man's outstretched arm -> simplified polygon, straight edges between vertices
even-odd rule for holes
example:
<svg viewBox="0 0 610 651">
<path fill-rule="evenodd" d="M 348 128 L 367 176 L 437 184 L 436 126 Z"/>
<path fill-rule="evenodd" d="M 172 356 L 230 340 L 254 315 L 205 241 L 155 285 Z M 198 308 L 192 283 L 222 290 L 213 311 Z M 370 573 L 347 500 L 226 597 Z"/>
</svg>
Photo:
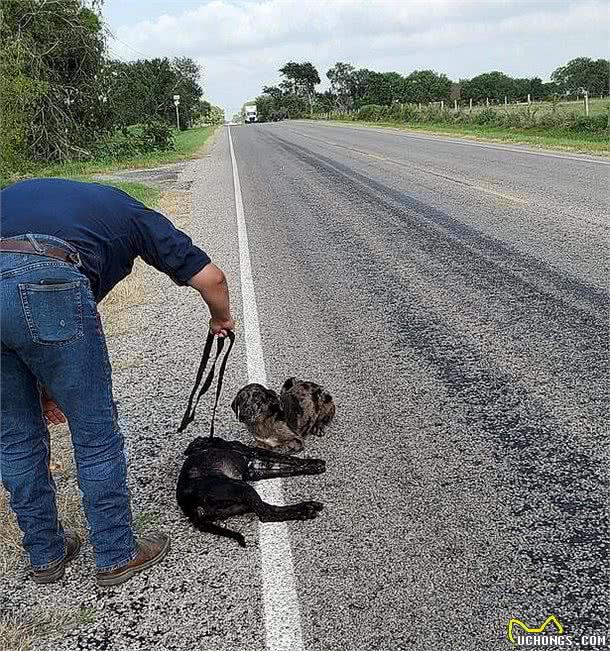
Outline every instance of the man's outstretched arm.
<svg viewBox="0 0 610 651">
<path fill-rule="evenodd" d="M 189 280 L 188 284 L 198 291 L 208 306 L 211 314 L 210 329 L 213 334 L 221 336 L 226 336 L 228 330 L 234 330 L 235 323 L 231 315 L 228 287 L 224 272 L 213 263 L 209 263 Z"/>
</svg>

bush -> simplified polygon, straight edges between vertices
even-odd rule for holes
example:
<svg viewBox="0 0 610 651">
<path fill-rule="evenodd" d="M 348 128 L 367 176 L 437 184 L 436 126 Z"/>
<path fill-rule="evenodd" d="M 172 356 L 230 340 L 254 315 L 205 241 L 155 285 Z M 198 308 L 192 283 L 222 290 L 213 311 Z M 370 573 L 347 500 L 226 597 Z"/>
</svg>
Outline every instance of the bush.
<svg viewBox="0 0 610 651">
<path fill-rule="evenodd" d="M 142 127 L 141 139 L 143 151 L 155 151 L 159 150 L 164 151 L 176 148 L 173 133 L 171 128 L 167 123 L 157 120 L 151 120 Z"/>
<path fill-rule="evenodd" d="M 576 116 L 572 129 L 579 132 L 592 133 L 602 133 L 607 131 L 609 127 L 609 115 L 605 113 L 589 116 L 581 116 L 583 115 Z"/>
<path fill-rule="evenodd" d="M 471 121 L 473 124 L 490 126 L 498 124 L 501 120 L 498 120 L 497 113 L 494 109 L 490 108 L 486 108 L 481 111 L 477 112 L 472 115 Z"/>
<path fill-rule="evenodd" d="M 492 127 L 500 127 L 524 129 L 565 129 L 584 133 L 601 134 L 609 130 L 609 112 L 586 117 L 573 112 L 555 111 L 539 111 L 535 108 L 528 107 L 509 111 L 499 108 L 488 107 L 472 113 L 464 110 L 453 110 L 449 108 L 443 111 L 437 106 L 425 106 L 420 110 L 413 104 L 395 104 L 391 106 L 370 104 L 361 107 L 355 114 L 333 114 L 333 119 L 357 120 L 373 122 L 388 121 L 400 123 L 465 124 L 471 124 Z"/>
<path fill-rule="evenodd" d="M 135 127 L 124 127 L 114 133 L 110 140 L 103 142 L 95 154 L 98 157 L 120 160 L 131 158 L 155 151 L 164 151 L 173 149 L 175 145 L 172 131 L 170 126 L 163 122 L 154 120 L 143 125 Z"/>
</svg>

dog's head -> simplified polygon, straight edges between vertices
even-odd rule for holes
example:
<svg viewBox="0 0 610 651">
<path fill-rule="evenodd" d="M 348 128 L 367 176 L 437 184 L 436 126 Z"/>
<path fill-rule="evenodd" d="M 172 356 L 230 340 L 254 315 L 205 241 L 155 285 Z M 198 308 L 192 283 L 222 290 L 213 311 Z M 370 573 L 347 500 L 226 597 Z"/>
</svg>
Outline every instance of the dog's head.
<svg viewBox="0 0 610 651">
<path fill-rule="evenodd" d="M 276 392 L 259 384 L 253 383 L 247 385 L 240 390 L 231 404 L 231 407 L 239 421 L 248 424 L 253 424 L 258 420 L 264 418 L 275 418 L 281 420 L 283 419 L 283 413 L 281 404 L 278 396 Z"/>
<path fill-rule="evenodd" d="M 184 455 L 188 456 L 194 453 L 199 452 L 206 449 L 215 443 L 213 437 L 202 437 L 198 436 L 190 443 L 184 452 Z"/>
</svg>

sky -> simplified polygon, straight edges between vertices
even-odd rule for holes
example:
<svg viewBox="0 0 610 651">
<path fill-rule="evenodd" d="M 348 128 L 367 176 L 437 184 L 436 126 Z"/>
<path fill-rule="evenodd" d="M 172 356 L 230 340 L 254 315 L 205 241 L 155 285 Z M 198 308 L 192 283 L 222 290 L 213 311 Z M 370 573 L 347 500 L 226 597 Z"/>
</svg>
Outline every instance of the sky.
<svg viewBox="0 0 610 651">
<path fill-rule="evenodd" d="M 244 103 L 260 94 L 262 86 L 276 84 L 279 79 L 278 69 L 288 61 L 310 61 L 316 66 L 323 81 L 327 70 L 338 61 L 379 71 L 395 71 L 406 74 L 416 69 L 431 69 L 447 74 L 451 79 L 468 78 L 489 70 L 500 70 L 512 76 L 549 78 L 553 70 L 575 57 L 607 58 L 609 48 L 610 2 L 604 0 L 209 0 L 104 0 L 103 14 L 113 36 L 109 43 L 112 55 L 123 60 L 159 57 L 190 56 L 201 65 L 204 94 L 209 101 L 223 107 L 229 119 Z"/>
</svg>

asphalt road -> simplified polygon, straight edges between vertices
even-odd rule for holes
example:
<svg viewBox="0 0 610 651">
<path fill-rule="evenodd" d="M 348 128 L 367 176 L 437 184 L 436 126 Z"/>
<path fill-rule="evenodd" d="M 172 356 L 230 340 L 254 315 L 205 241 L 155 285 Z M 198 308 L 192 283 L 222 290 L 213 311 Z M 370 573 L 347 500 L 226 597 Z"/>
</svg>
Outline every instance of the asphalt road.
<svg viewBox="0 0 610 651">
<path fill-rule="evenodd" d="M 298 122 L 231 127 L 239 173 L 267 373 L 276 388 L 290 374 L 323 382 L 336 396 L 339 420 L 324 439 L 309 442 L 308 454 L 327 458 L 329 472 L 323 477 L 284 483 L 289 499 L 315 496 L 328 506 L 319 521 L 290 527 L 304 644 L 306 650 L 506 650 L 506 625 L 513 616 L 534 627 L 554 613 L 577 645 L 581 633 L 608 633 L 607 400 L 608 360 L 608 161 L 401 134 L 396 132 Z"/>
<path fill-rule="evenodd" d="M 608 633 L 607 395 L 608 349 L 607 162 L 357 128 L 291 122 L 231 127 L 247 233 L 264 363 L 269 383 L 276 388 L 291 374 L 322 382 L 335 396 L 338 417 L 324 438 L 307 441 L 306 454 L 327 459 L 327 474 L 283 481 L 285 500 L 318 499 L 326 506 L 315 521 L 289 523 L 287 539 L 275 541 L 253 519 L 239 518 L 229 524 L 245 536 L 248 548 L 194 530 L 175 505 L 175 486 L 186 446 L 195 435 L 206 435 L 211 404 L 205 400 L 188 431 L 176 434 L 197 367 L 208 324 L 198 295 L 148 268 L 143 299 L 128 309 L 108 340 L 129 454 L 129 477 L 138 532 L 154 527 L 172 534 L 172 550 L 164 562 L 117 588 L 101 590 L 94 585 L 92 549 L 86 544 L 58 586 L 35 586 L 28 580 L 26 559 L 0 587 L 0 610 L 11 617 L 78 608 L 87 615 L 62 638 L 39 640 L 34 651 L 498 651 L 511 649 L 505 630 L 511 617 L 537 627 L 554 614 L 578 647 L 579 634 Z M 124 178 L 153 182 L 174 193 L 183 214 L 178 221 L 227 273 L 239 329 L 218 415 L 217 432 L 226 438 L 251 440 L 228 407 L 233 395 L 249 378 L 245 343 L 251 324 L 252 297 L 243 285 L 244 246 L 238 227 L 228 129 L 219 130 L 203 158 L 156 170 L 121 173 Z"/>
</svg>

